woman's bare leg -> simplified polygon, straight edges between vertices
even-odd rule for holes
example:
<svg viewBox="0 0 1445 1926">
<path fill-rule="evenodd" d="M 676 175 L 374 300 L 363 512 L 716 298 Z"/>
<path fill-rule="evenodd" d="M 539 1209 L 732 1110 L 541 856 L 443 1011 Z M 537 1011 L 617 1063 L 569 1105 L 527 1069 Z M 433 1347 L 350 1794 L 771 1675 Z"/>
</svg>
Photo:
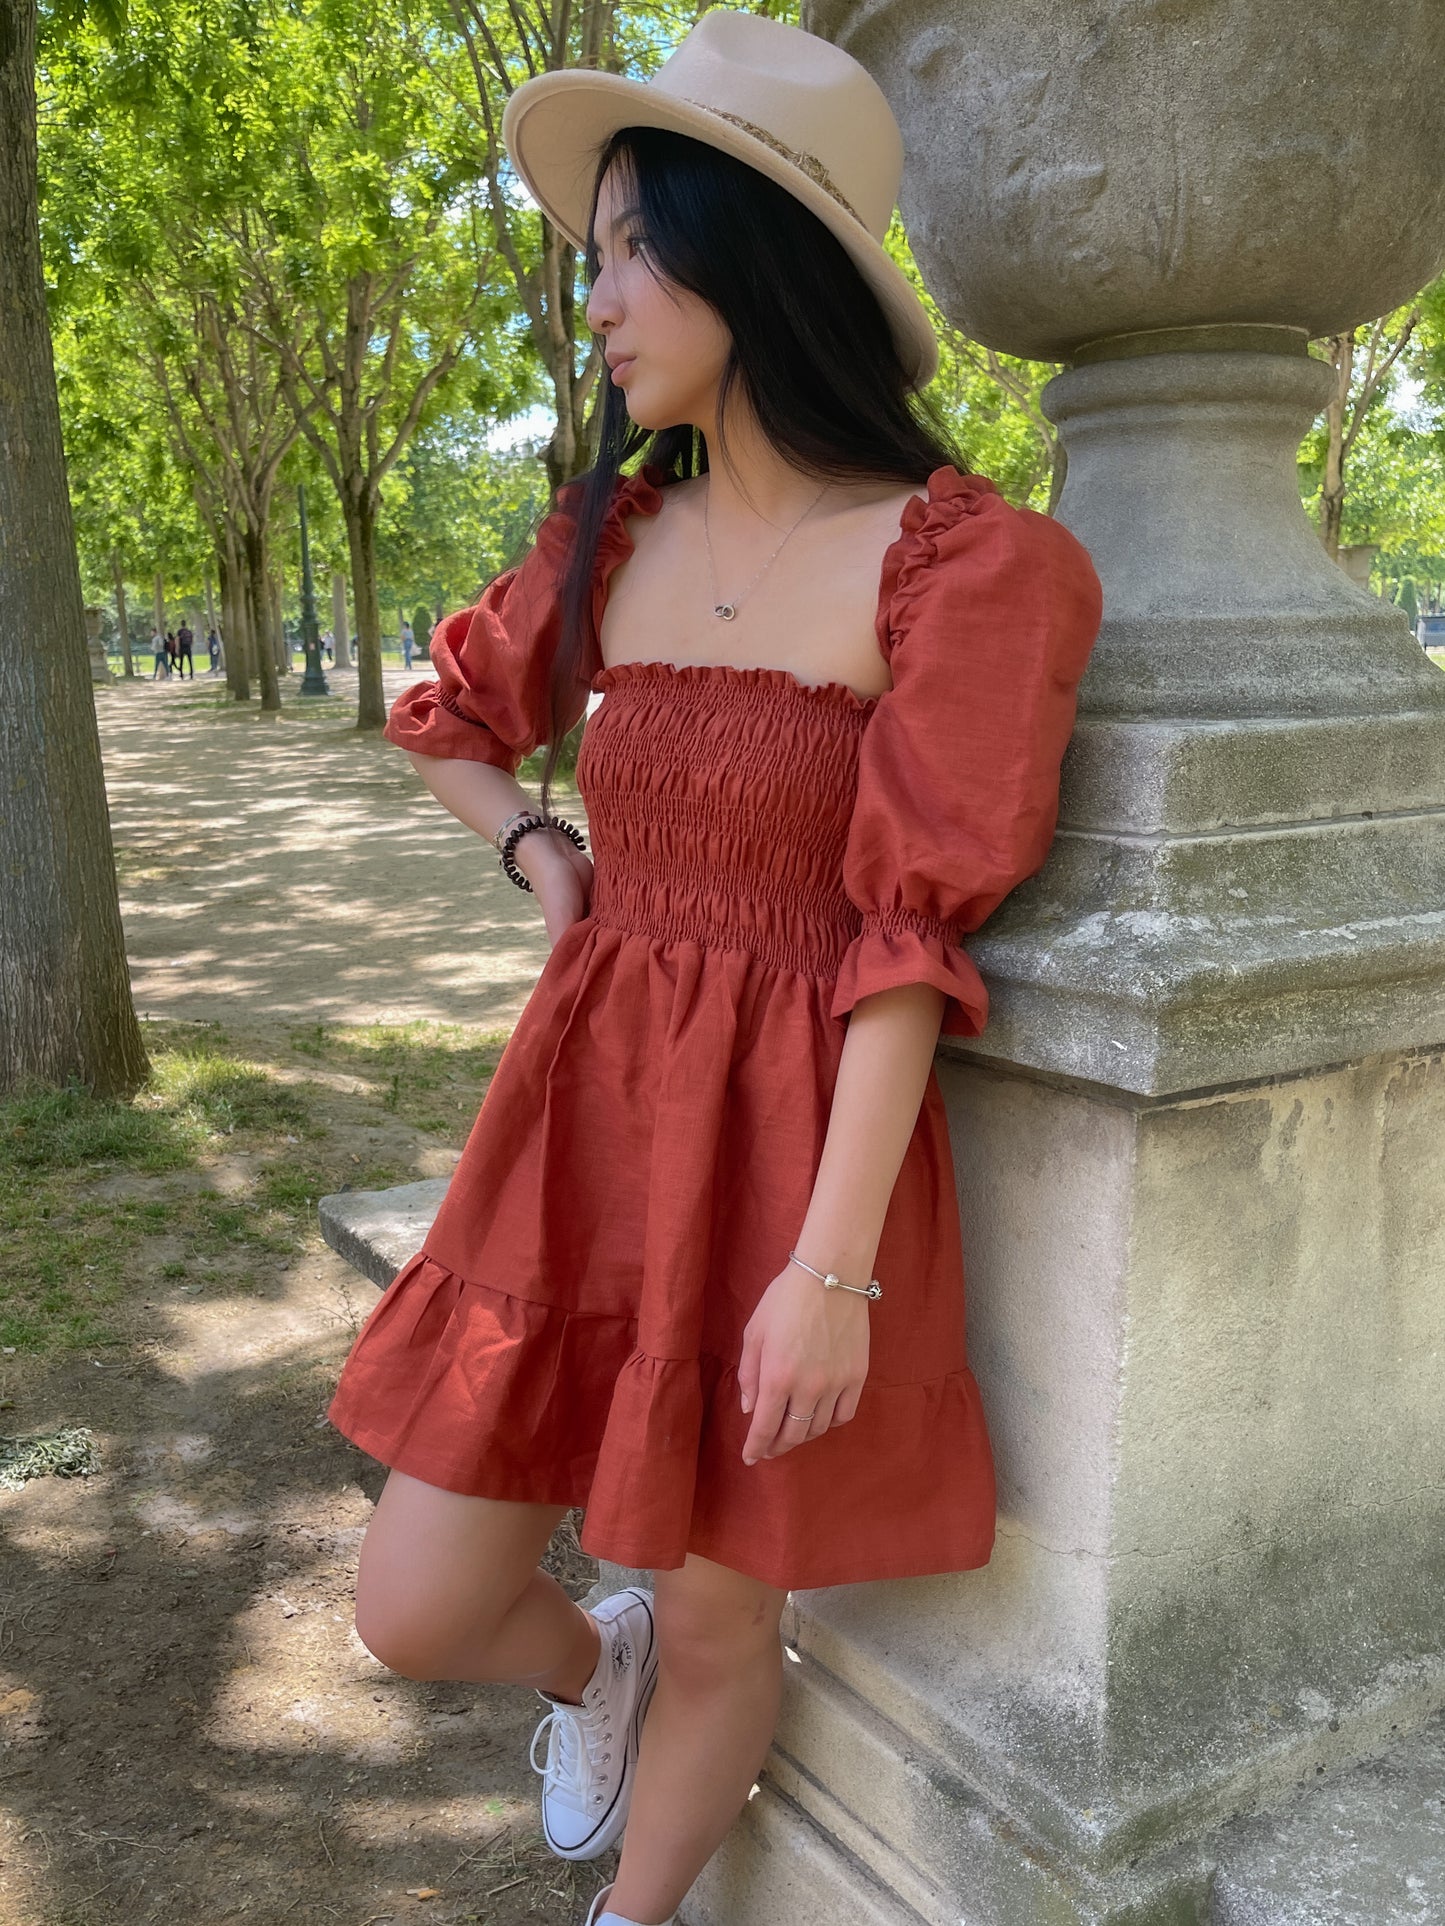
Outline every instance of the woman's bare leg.
<svg viewBox="0 0 1445 1926">
<path fill-rule="evenodd" d="M 646 1718 L 617 1875 L 605 1907 L 644 1926 L 669 1919 L 741 1811 L 771 1743 L 780 1702 L 782 1653 L 778 1624 L 787 1593 L 690 1554 L 681 1568 L 654 1573 L 654 1600 L 659 1656 L 658 1680 Z"/>
<path fill-rule="evenodd" d="M 565 1507 L 486 1499 L 449 1492 L 392 1469 L 371 1520 L 360 1552 L 355 1625 L 364 1644 L 389 1668 L 411 1678 L 524 1683 L 578 1702 L 598 1660 L 601 1639 L 595 1623 L 538 1564 Z"/>
</svg>

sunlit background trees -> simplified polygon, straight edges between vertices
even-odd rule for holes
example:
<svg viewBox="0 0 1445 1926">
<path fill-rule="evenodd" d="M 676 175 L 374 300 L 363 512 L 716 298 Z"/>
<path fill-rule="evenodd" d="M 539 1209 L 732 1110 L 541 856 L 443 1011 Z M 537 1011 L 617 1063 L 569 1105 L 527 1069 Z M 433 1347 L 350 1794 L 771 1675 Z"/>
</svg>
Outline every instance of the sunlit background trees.
<svg viewBox="0 0 1445 1926">
<path fill-rule="evenodd" d="M 122 28 L 85 16 L 43 44 L 39 72 L 43 230 L 66 442 L 86 598 L 106 606 L 106 636 L 118 647 L 125 615 L 132 654 L 181 613 L 225 633 L 231 693 L 275 706 L 288 662 L 280 629 L 297 618 L 296 482 L 309 479 L 324 621 L 330 621 L 332 577 L 344 574 L 359 658 L 358 723 L 380 726 L 382 638 L 470 599 L 522 540 L 552 487 L 586 465 L 585 429 L 600 364 L 585 327 L 575 251 L 530 205 L 509 170 L 498 132 L 507 92 L 534 71 L 582 62 L 645 75 L 695 17 L 686 7 L 491 4 L 462 0 L 132 0 Z M 1422 610 L 1445 593 L 1445 491 L 1441 487 L 1445 301 L 1437 284 L 1406 310 L 1316 349 L 1336 361 L 1341 394 L 1302 452 L 1301 485 L 1331 550 L 1373 547 L 1373 586 Z M 1016 500 L 1049 505 L 1055 441 L 1037 398 L 1052 371 L 951 336 L 935 389 L 974 462 Z"/>
<path fill-rule="evenodd" d="M 557 485 L 587 465 L 587 423 L 601 377 L 576 252 L 527 200 L 499 142 L 507 94 L 534 72 L 583 63 L 645 77 L 696 18 L 690 7 L 611 0 L 0 0 L 0 328 L 7 359 L 0 409 L 0 702 L 13 721 L 5 771 L 37 804 L 0 822 L 0 852 L 12 881 L 4 980 L 49 984 L 50 1038 L 27 1044 L 0 1077 L 78 1068 L 88 1082 L 108 1051 L 117 1089 L 133 1083 L 140 1063 L 123 981 L 114 891 L 81 616 L 87 606 L 118 674 L 150 674 L 152 634 L 181 624 L 222 638 L 227 699 L 274 714 L 288 701 L 299 610 L 298 494 L 305 485 L 321 627 L 330 627 L 358 730 L 377 732 L 385 719 L 382 661 L 410 620 L 423 664 L 429 629 L 518 554 Z M 1336 394 L 1300 451 L 1301 492 L 1331 555 L 1415 620 L 1445 605 L 1445 282 L 1390 315 L 1314 347 L 1336 370 Z M 1052 507 L 1063 471 L 1038 397 L 1053 367 L 1016 360 L 948 331 L 933 393 L 976 467 L 1016 502 Z M 34 1037 L 37 1012 L 0 992 L 0 1033 Z M 896 223 L 889 246 L 912 273 L 906 236 Z"/>
</svg>

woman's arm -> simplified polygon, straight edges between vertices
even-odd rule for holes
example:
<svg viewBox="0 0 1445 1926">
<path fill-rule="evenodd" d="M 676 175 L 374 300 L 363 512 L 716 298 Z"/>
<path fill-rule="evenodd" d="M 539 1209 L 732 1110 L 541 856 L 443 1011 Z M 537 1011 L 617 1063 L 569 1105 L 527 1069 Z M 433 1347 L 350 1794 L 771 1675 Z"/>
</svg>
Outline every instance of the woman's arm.
<svg viewBox="0 0 1445 1926">
<path fill-rule="evenodd" d="M 914 982 L 862 997 L 850 1015 L 834 1092 L 827 1135 L 805 1220 L 793 1247 L 806 1263 L 858 1286 L 869 1283 L 892 1192 L 914 1129 L 940 1033 L 946 995 L 932 984 Z M 775 1457 L 853 1417 L 867 1373 L 870 1299 L 829 1289 L 790 1261 L 766 1289 L 746 1329 L 739 1378 L 744 1411 L 756 1411 L 742 1452 L 746 1462 Z M 817 1413 L 807 1426 L 784 1415 L 790 1402 L 801 1412 Z"/>
<path fill-rule="evenodd" d="M 904 985 L 863 998 L 850 1016 L 836 1082 L 827 1135 L 808 1210 L 794 1249 L 815 1269 L 835 1272 L 847 1283 L 868 1284 L 892 1192 L 915 1126 L 940 1033 L 946 995 L 929 983 Z"/>
<path fill-rule="evenodd" d="M 434 757 L 407 750 L 407 756 L 437 800 L 471 830 L 490 841 L 502 823 L 519 809 L 536 809 L 536 803 L 519 782 L 499 765 L 449 757 Z M 533 886 L 551 942 L 554 946 L 565 929 L 588 910 L 592 871 L 591 860 L 560 832 L 537 830 L 520 838 L 513 852 L 514 863 Z"/>
<path fill-rule="evenodd" d="M 493 764 L 446 757 L 434 757 L 407 750 L 408 758 L 432 794 L 469 829 L 490 841 L 503 821 L 516 811 L 534 805 L 522 785 L 504 769 Z M 522 860 L 522 843 L 518 843 L 517 864 L 531 877 Z"/>
</svg>

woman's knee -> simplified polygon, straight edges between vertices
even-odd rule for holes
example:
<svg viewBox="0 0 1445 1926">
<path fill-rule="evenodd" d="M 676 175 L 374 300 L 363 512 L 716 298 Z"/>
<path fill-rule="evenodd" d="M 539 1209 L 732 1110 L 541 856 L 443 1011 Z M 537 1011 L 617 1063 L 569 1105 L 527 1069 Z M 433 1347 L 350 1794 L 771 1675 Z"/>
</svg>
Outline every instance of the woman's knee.
<svg viewBox="0 0 1445 1926">
<path fill-rule="evenodd" d="M 462 1590 L 444 1582 L 429 1585 L 391 1560 L 366 1561 L 364 1550 L 356 1588 L 354 1617 L 357 1635 L 372 1655 L 393 1672 L 418 1681 L 460 1677 L 491 1678 L 486 1658 L 510 1612 L 526 1592 L 537 1567 L 525 1571 L 497 1570 L 476 1586 Z"/>
<path fill-rule="evenodd" d="M 362 1544 L 356 1591 L 355 1621 L 358 1638 L 381 1663 L 403 1676 L 423 1680 L 457 1677 L 459 1661 L 473 1678 L 485 1669 L 485 1655 L 509 1613 L 530 1585 L 549 1532 L 548 1509 L 471 1499 L 430 1487 L 392 1472 Z"/>
<path fill-rule="evenodd" d="M 676 1678 L 700 1689 L 723 1685 L 736 1677 L 740 1667 L 759 1662 L 781 1662 L 780 1618 L 787 1593 L 690 1553 L 681 1569 L 656 1572 L 654 1599 L 659 1645 L 659 1662 Z"/>
<path fill-rule="evenodd" d="M 456 1676 L 456 1658 L 459 1648 L 458 1628 L 427 1608 L 424 1602 L 396 1597 L 380 1587 L 371 1588 L 358 1584 L 354 1615 L 356 1632 L 364 1647 L 387 1669 L 410 1680 L 425 1681 Z M 475 1623 L 470 1629 L 475 1650 L 484 1651 L 487 1643 L 487 1627 Z"/>
</svg>

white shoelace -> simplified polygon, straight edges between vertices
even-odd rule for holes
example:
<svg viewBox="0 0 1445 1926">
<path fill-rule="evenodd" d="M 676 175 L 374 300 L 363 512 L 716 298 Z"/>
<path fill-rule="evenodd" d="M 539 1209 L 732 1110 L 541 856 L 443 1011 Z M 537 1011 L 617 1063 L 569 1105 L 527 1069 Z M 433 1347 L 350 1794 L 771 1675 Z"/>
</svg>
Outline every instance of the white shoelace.
<svg viewBox="0 0 1445 1926">
<path fill-rule="evenodd" d="M 576 1809 L 583 1811 L 588 1803 L 600 1804 L 605 1794 L 593 1783 L 598 1778 L 607 1779 L 612 1775 L 604 1769 L 611 1761 L 610 1741 L 612 1737 L 609 1712 L 602 1708 L 558 1702 L 543 1716 L 534 1732 L 530 1753 L 532 1768 L 552 1783 L 554 1799 L 561 1792 L 574 1792 Z M 550 1732 L 545 1762 L 539 1764 L 535 1756 L 537 1742 L 545 1730 Z"/>
</svg>

